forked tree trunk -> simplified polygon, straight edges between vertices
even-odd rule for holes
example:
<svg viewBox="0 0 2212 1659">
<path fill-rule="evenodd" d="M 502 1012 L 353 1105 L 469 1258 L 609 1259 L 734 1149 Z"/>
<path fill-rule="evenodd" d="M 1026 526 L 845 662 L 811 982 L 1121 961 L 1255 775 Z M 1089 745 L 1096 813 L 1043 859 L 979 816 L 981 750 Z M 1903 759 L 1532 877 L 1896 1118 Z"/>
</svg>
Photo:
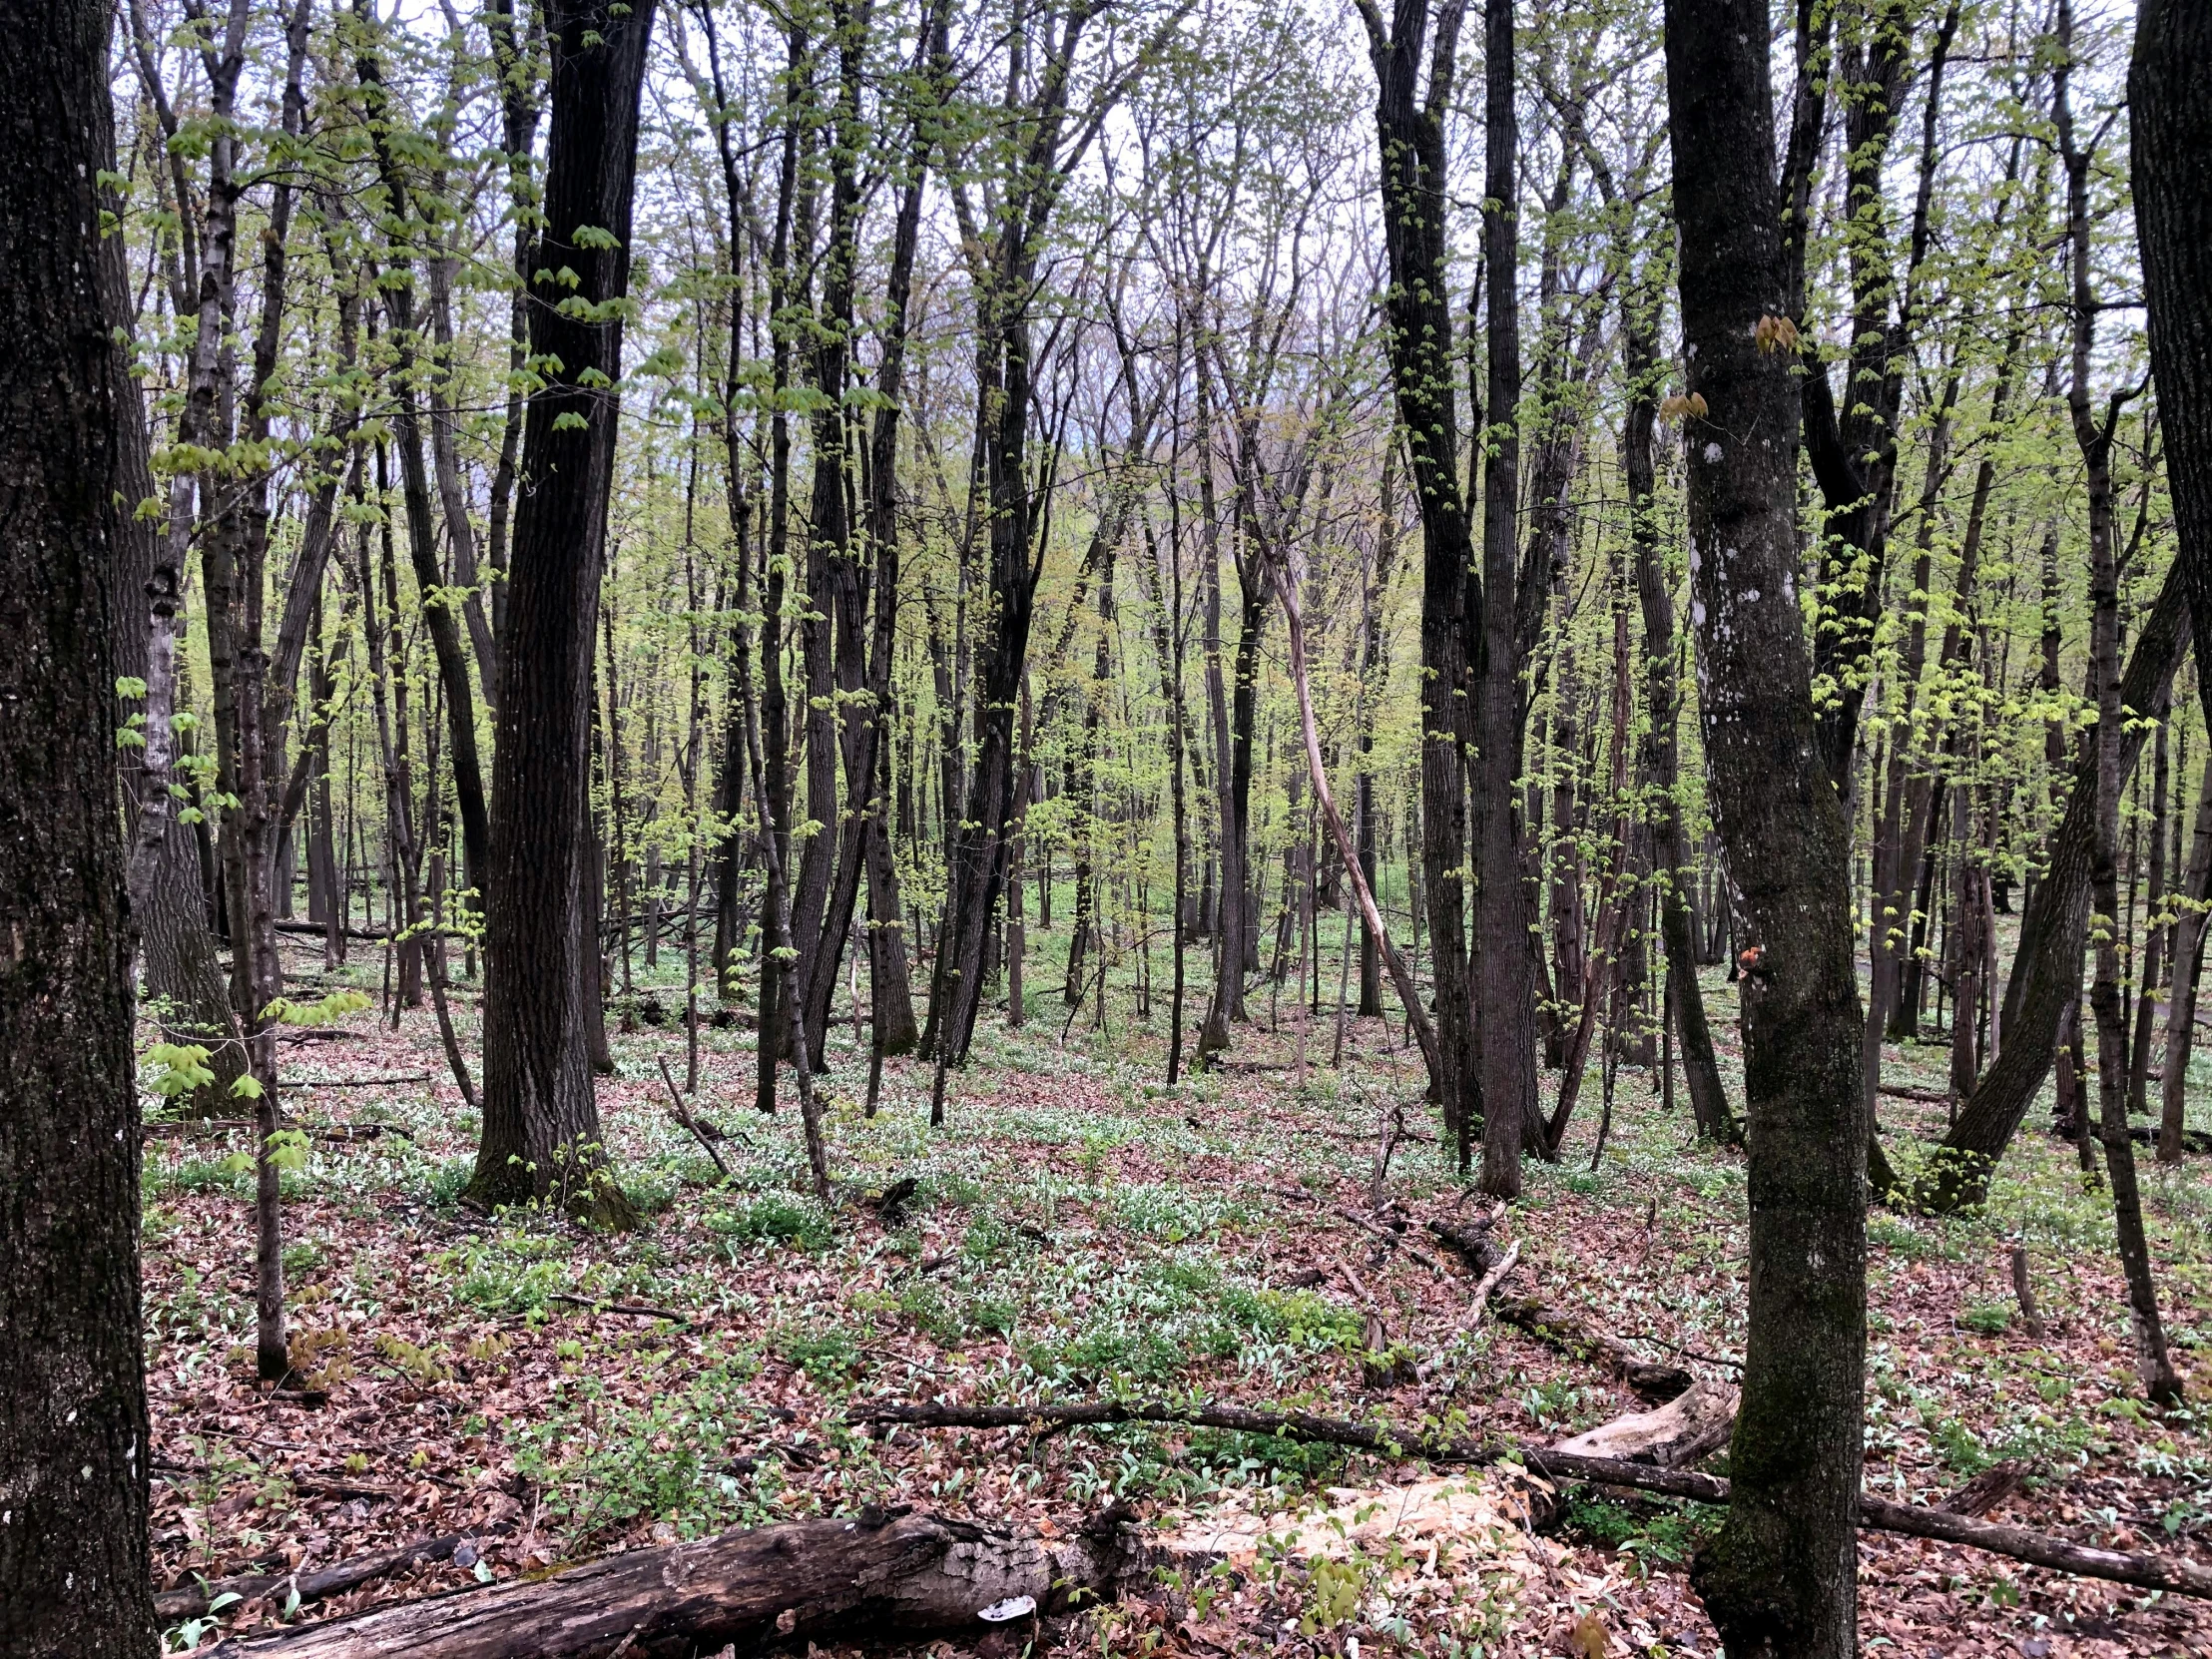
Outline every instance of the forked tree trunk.
<svg viewBox="0 0 2212 1659">
<path fill-rule="evenodd" d="M 0 103 L 9 140 L 10 184 L 0 201 L 0 325 L 9 344 L 9 372 L 0 391 L 0 604 L 11 630 L 0 672 L 0 937 L 9 941 L 0 975 L 0 1183 L 9 1210 L 0 1237 L 0 1457 L 9 1496 L 0 1567 L 0 1651 L 148 1659 L 158 1651 L 150 1590 L 147 1459 L 150 1452 L 139 1282 L 140 1134 L 131 1039 L 130 947 L 116 758 L 116 633 L 146 627 L 146 595 L 114 593 L 115 386 L 108 317 L 100 295 L 100 172 L 112 166 L 106 4 L 10 2 L 0 7 Z"/>
<path fill-rule="evenodd" d="M 1846 822 L 1817 745 L 1809 657 L 1796 587 L 1795 497 L 1799 393 L 1793 370 L 1766 21 L 1736 0 L 1668 0 L 1665 22 L 1674 210 L 1680 234 L 1683 330 L 1693 405 L 1685 421 L 1690 547 L 1708 789 L 1757 956 L 1744 995 L 1751 1226 L 1749 1312 L 1741 1412 L 1733 1439 L 1731 1508 L 1719 1535 L 1697 1554 L 1691 1576 L 1735 1659 L 1848 1659 L 1854 1653 L 1864 1375 L 1866 1147 Z"/>
<path fill-rule="evenodd" d="M 617 414 L 612 396 L 578 382 L 587 372 L 607 383 L 622 374 L 619 306 L 627 293 L 638 110 L 655 1 L 558 0 L 547 7 L 551 111 L 543 229 L 532 271 L 578 273 L 576 286 L 531 311 L 533 353 L 562 367 L 529 402 L 503 653 L 485 945 L 483 1131 L 469 1194 L 484 1205 L 548 1199 L 611 1225 L 634 1225 L 635 1211 L 607 1171 L 595 1095 L 590 1038 L 598 947 L 578 888 L 594 857 L 586 810 L 591 677 Z M 598 317 L 577 316 L 571 298 L 608 310 Z"/>
</svg>

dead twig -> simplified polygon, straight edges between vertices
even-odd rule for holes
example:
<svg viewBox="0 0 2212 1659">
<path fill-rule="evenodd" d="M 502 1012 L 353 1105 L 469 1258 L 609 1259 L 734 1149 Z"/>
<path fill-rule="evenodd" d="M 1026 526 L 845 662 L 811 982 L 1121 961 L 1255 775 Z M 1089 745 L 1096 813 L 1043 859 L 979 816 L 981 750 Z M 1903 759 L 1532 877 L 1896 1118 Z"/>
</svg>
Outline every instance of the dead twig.
<svg viewBox="0 0 2212 1659">
<path fill-rule="evenodd" d="M 719 1151 L 706 1134 L 685 1103 L 682 1093 L 675 1084 L 666 1054 L 658 1056 L 661 1073 L 672 1101 L 675 1116 L 703 1147 L 721 1175 L 727 1180 L 731 1172 Z"/>
<path fill-rule="evenodd" d="M 691 1317 L 672 1310 L 645 1305 L 599 1301 L 568 1293 L 553 1293 L 548 1296 L 549 1301 L 575 1306 L 589 1311 L 628 1317 L 658 1319 L 689 1327 L 696 1323 Z"/>
</svg>

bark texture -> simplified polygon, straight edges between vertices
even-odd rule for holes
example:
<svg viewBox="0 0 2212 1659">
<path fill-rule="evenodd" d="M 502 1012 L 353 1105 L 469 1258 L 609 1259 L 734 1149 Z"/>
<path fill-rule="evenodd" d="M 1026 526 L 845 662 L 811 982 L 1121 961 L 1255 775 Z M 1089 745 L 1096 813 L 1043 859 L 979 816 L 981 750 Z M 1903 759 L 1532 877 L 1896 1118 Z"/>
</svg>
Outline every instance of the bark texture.
<svg viewBox="0 0 2212 1659">
<path fill-rule="evenodd" d="M 110 502 L 116 478 L 111 342 L 100 290 L 99 171 L 111 165 L 106 6 L 91 0 L 35 5 L 0 4 L 0 124 L 10 152 L 10 188 L 0 196 L 0 335 L 10 342 L 0 405 L 0 613 L 9 645 L 0 662 L 0 1651 L 29 1659 L 95 1653 L 131 1659 L 156 1653 L 149 1574 L 146 1406 L 138 1272 L 139 1128 L 132 1053 L 128 918 L 117 787 L 116 630 L 144 627 L 144 596 L 118 597 Z"/>
<path fill-rule="evenodd" d="M 1119 1527 L 1109 1513 L 1096 1528 L 1049 1540 L 935 1516 L 884 1517 L 878 1510 L 855 1519 L 823 1519 L 737 1532 L 698 1542 L 629 1552 L 544 1580 L 516 1580 L 457 1596 L 420 1601 L 219 1647 L 223 1659 L 598 1659 L 616 1649 L 635 1659 L 685 1659 L 732 1642 L 743 1651 L 800 1642 L 844 1629 L 909 1636 L 948 1632 L 979 1638 L 995 1627 L 980 1612 L 1024 1596 L 1045 1612 L 1111 1587 L 1119 1565 Z M 1006 1628 L 1023 1632 L 1029 1621 L 1014 1614 Z"/>
<path fill-rule="evenodd" d="M 655 3 L 639 0 L 626 7 L 568 1 L 548 7 L 551 96 L 544 230 L 532 261 L 531 351 L 563 367 L 528 404 L 502 658 L 485 940 L 484 1125 L 470 1196 L 486 1205 L 549 1197 L 611 1224 L 630 1224 L 635 1213 L 604 1170 L 590 1044 L 598 946 L 577 885 L 594 852 L 586 811 L 592 665 L 618 406 L 609 386 L 620 374 L 639 102 Z M 567 269 L 580 279 L 565 290 L 556 274 Z"/>
<path fill-rule="evenodd" d="M 1483 1107 L 1474 1034 L 1463 876 L 1467 850 L 1463 753 L 1471 722 L 1468 700 L 1469 643 L 1465 623 L 1474 550 L 1468 512 L 1457 477 L 1457 432 L 1445 251 L 1446 160 L 1444 132 L 1463 2 L 1446 0 L 1437 13 L 1425 96 L 1416 96 L 1429 22 L 1428 0 L 1400 0 L 1386 28 L 1375 6 L 1363 6 L 1378 83 L 1377 123 L 1382 159 L 1382 206 L 1390 283 L 1385 299 L 1390 364 L 1422 532 L 1423 566 L 1420 630 L 1421 869 L 1430 928 L 1436 1028 L 1430 1081 L 1462 1163 Z M 1518 1192 L 1518 1134 L 1507 1145 L 1508 1174 L 1488 1191 Z"/>
<path fill-rule="evenodd" d="M 1692 588 L 1705 753 L 1714 812 L 1755 949 L 1744 1008 L 1750 1204 L 1749 1326 L 1741 1412 L 1731 1446 L 1732 1500 L 1722 1531 L 1696 1558 L 1692 1575 L 1733 1658 L 1844 1659 L 1854 1651 L 1865 1323 L 1866 1117 L 1859 1064 L 1860 1008 L 1854 969 L 1845 815 L 1819 750 L 1796 577 L 1795 479 L 1799 415 L 1778 190 L 1766 10 L 1741 0 L 1668 0 L 1665 25 L 1684 341 L 1692 408 L 1685 423 Z"/>
<path fill-rule="evenodd" d="M 2205 161 L 2212 151 L 2212 9 L 2186 0 L 2145 0 L 2140 8 L 2129 85 L 2132 180 L 2137 231 L 2147 302 L 2151 353 L 2181 567 L 2197 638 L 2212 639 L 2212 194 L 2205 189 Z M 2212 706 L 2212 652 L 2197 653 L 2200 695 Z"/>
</svg>

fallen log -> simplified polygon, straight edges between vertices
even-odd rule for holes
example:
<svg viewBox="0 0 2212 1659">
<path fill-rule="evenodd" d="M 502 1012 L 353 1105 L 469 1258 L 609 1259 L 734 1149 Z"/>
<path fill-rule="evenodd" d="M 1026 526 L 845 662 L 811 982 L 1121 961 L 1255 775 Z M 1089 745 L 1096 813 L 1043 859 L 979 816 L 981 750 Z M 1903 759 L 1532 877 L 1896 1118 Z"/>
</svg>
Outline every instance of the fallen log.
<svg viewBox="0 0 2212 1659">
<path fill-rule="evenodd" d="M 1502 1322 L 1570 1355 L 1596 1362 L 1617 1375 L 1640 1397 L 1653 1404 L 1664 1403 L 1689 1389 L 1695 1378 L 1684 1368 L 1644 1361 L 1623 1340 L 1591 1327 L 1577 1315 L 1531 1298 L 1508 1298 L 1495 1302 L 1495 1316 Z"/>
<path fill-rule="evenodd" d="M 1923 1104 L 1955 1104 L 1956 1096 L 1948 1090 L 1886 1083 L 1879 1086 L 1880 1095 L 1903 1099 Z"/>
<path fill-rule="evenodd" d="M 307 1572 L 241 1575 L 205 1583 L 198 1581 L 155 1595 L 156 1616 L 165 1624 L 203 1615 L 214 1601 L 231 1594 L 244 1601 L 270 1597 L 284 1599 L 295 1592 L 300 1604 L 325 1599 L 418 1564 L 450 1559 L 465 1545 L 475 1548 L 474 1535 L 454 1534 L 378 1551 Z"/>
<path fill-rule="evenodd" d="M 432 1074 L 427 1071 L 385 1073 L 343 1078 L 279 1078 L 278 1087 L 284 1090 L 371 1087 L 429 1081 Z"/>
<path fill-rule="evenodd" d="M 972 1632 L 1113 1592 L 1120 1573 L 1125 1512 L 1116 1508 L 1056 1539 L 995 1529 L 939 1516 L 870 1511 L 854 1518 L 801 1521 L 625 1553 L 541 1578 L 512 1580 L 260 1636 L 232 1638 L 212 1651 L 223 1659 L 673 1659 L 735 1643 L 742 1651 L 853 1629 L 890 1637 Z"/>
<path fill-rule="evenodd" d="M 1282 1413 L 1216 1406 L 1190 1408 L 1112 1401 L 1049 1405 L 970 1406 L 878 1400 L 860 1406 L 848 1415 L 852 1422 L 977 1427 L 1135 1422 L 1176 1423 L 1287 1435 L 1435 1461 L 1480 1465 L 1515 1461 L 1548 1479 L 1627 1487 L 1714 1505 L 1728 1504 L 1729 1481 L 1694 1471 L 1509 1441 L 1453 1439 L 1304 1413 Z M 2150 1555 L 2103 1549 L 1928 1506 L 1896 1503 L 1862 1494 L 1860 1527 L 1962 1545 L 2082 1576 L 2212 1599 L 2212 1568 L 2181 1556 Z"/>
</svg>

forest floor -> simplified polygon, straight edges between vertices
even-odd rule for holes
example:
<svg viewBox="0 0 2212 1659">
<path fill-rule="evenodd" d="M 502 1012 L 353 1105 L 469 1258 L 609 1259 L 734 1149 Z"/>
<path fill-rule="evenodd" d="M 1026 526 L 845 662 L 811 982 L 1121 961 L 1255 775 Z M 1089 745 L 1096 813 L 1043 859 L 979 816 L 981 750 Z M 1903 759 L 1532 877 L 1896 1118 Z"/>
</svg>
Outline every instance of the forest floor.
<svg viewBox="0 0 2212 1659">
<path fill-rule="evenodd" d="M 727 1182 L 671 1115 L 658 1061 L 684 1071 L 666 955 L 656 999 L 671 1017 L 612 1039 L 618 1070 L 599 1090 L 612 1153 L 648 1225 L 612 1238 L 546 1216 L 477 1217 L 457 1204 L 475 1144 L 426 1008 L 388 1030 L 372 1011 L 282 1046 L 282 1075 L 349 1083 L 284 1091 L 302 1125 L 394 1125 L 370 1138 L 322 1139 L 284 1183 L 292 1346 L 322 1403 L 274 1396 L 253 1382 L 252 1210 L 244 1128 L 152 1124 L 143 1177 L 157 1586 L 346 1560 L 400 1542 L 468 1532 L 458 1556 L 295 1611 L 318 1617 L 661 1541 L 887 1502 L 1062 1528 L 1114 1497 L 1203 1522 L 1349 1503 L 1361 1523 L 1428 1471 L 1332 1447 L 1160 1426 L 865 1435 L 842 1421 L 860 1399 L 1036 1400 L 1141 1393 L 1554 1439 L 1641 1407 L 1610 1376 L 1490 1320 L 1465 1328 L 1472 1276 L 1419 1225 L 1473 1209 L 1439 1154 L 1417 1067 L 1378 1019 L 1352 1022 L 1343 1069 L 1329 1068 L 1333 1023 L 1316 1018 L 1302 1085 L 1289 1006 L 1271 1035 L 1264 985 L 1226 1068 L 1162 1088 L 1165 1012 L 1102 1032 L 1041 996 L 1019 1032 L 991 1013 L 932 1133 L 926 1067 L 892 1061 L 876 1118 L 860 1114 L 865 1059 L 846 1026 L 831 1043 L 827 1091 L 836 1214 L 810 1202 L 796 1111 L 753 1112 L 751 1033 L 703 1030 L 703 1112 L 726 1131 Z M 2194 1405 L 2155 1416 L 2136 1390 L 2108 1206 L 2036 1113 L 2008 1156 L 1986 1213 L 1957 1221 L 1872 1215 L 1866 1484 L 1900 1500 L 1935 1501 L 1999 1459 L 2024 1459 L 2031 1476 L 1991 1517 L 2093 1543 L 2212 1556 L 2212 1187 L 2205 1159 L 2143 1174 L 2161 1289 Z M 1393 1543 L 1371 1528 L 1333 1564 L 1262 1555 L 1233 1576 L 1175 1585 L 1044 1631 L 1053 1653 L 1715 1654 L 1716 1640 L 1685 1573 L 1717 1510 L 1578 1494 L 1543 1537 L 1524 1531 L 1502 1476 L 1465 1476 L 1477 1523 Z M 1510 1290 L 1539 1291 L 1662 1359 L 1724 1381 L 1743 1341 L 1746 1196 L 1741 1158 L 1694 1145 L 1685 1108 L 1661 1112 L 1647 1071 L 1621 1070 L 1609 1139 L 1592 1165 L 1601 1094 L 1594 1068 L 1562 1164 L 1537 1167 L 1497 1231 L 1523 1250 Z M 2212 1654 L 2212 1603 L 2151 1596 L 1945 1545 L 1862 1535 L 1864 1649 L 1922 1656 Z M 1372 1311 L 1428 1379 L 1370 1388 L 1361 1365 Z M 269 1599 L 170 1630 L 172 1652 L 284 1616 Z M 1942 1106 L 1884 1099 L 1893 1159 L 1942 1127 Z M 2026 1335 L 2008 1276 L 2011 1243 L 2025 1241 L 2047 1330 Z M 1892 1050 L 1894 1081 L 1939 1087 L 1943 1049 Z M 908 1175 L 919 1188 L 888 1224 L 866 1200 Z M 567 1301 L 657 1307 L 689 1322 L 617 1315 Z M 1409 1133 L 1379 1176 L 1381 1130 L 1394 1117 Z M 1715 1025 L 1733 1038 L 1733 996 L 1714 977 Z"/>
</svg>

